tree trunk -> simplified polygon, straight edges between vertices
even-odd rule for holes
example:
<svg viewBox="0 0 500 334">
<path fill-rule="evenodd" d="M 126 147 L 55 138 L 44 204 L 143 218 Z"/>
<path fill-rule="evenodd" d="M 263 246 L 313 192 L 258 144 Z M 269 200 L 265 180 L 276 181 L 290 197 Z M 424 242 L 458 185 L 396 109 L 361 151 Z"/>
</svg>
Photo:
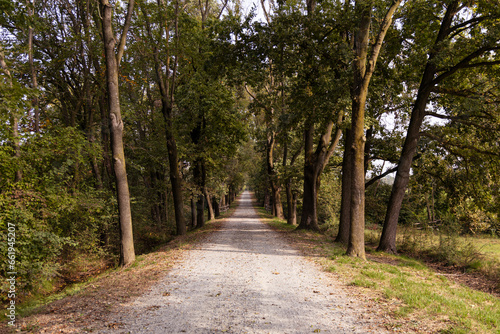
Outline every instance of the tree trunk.
<svg viewBox="0 0 500 334">
<path fill-rule="evenodd" d="M 437 69 L 433 60 L 438 52 L 443 47 L 442 43 L 448 34 L 454 17 L 458 11 L 459 5 L 459 1 L 453 1 L 448 7 L 440 28 L 433 50 L 429 55 L 428 60 L 421 81 L 415 102 L 413 107 L 405 141 L 402 150 L 385 218 L 384 225 L 379 245 L 377 250 L 392 253 L 397 253 L 396 244 L 397 224 L 406 188 L 409 182 L 410 172 L 413 159 L 416 153 L 418 141 L 420 136 L 420 129 L 426 113 L 426 106 L 433 86 L 434 79 Z"/>
<path fill-rule="evenodd" d="M 215 215 L 212 203 L 211 197 L 206 187 L 205 186 L 203 190 L 208 208 L 208 213 L 207 220 L 209 221 L 214 219 L 215 217 Z"/>
<path fill-rule="evenodd" d="M 341 204 L 340 215 L 339 230 L 335 242 L 339 242 L 345 245 L 347 245 L 349 241 L 350 229 L 350 212 L 351 190 L 351 186 L 352 172 L 351 168 L 352 164 L 351 152 L 352 143 L 351 130 L 346 130 L 345 134 L 344 153 L 342 167 L 342 189 Z"/>
<path fill-rule="evenodd" d="M 162 104 L 162 112 L 165 124 L 165 131 L 169 165 L 169 176 L 172 188 L 176 226 L 176 235 L 182 235 L 186 234 L 186 224 L 184 216 L 184 204 L 183 199 L 181 174 L 179 168 L 178 154 L 177 145 L 173 129 L 173 111 L 174 95 L 176 79 L 176 73 L 178 57 L 174 55 L 173 74 L 166 72 L 166 80 L 163 79 L 163 65 L 158 56 L 159 51 L 156 43 L 153 50 L 154 63 L 157 83 L 160 91 Z M 174 15 L 175 37 L 178 40 L 178 17 L 179 11 L 178 4 L 176 2 Z M 169 40 L 166 41 L 167 47 L 166 49 L 168 62 L 166 66 L 169 70 L 171 58 L 169 46 Z M 153 41 L 153 38 L 148 20 L 146 19 L 146 26 L 149 38 Z M 167 30 L 167 37 L 170 32 L 166 27 L 162 27 Z M 140 8 L 144 11 L 144 6 Z M 149 16 L 145 14 L 146 18 Z"/>
<path fill-rule="evenodd" d="M 272 200 L 273 198 L 272 202 L 273 208 L 272 208 L 274 216 L 280 219 L 284 219 L 282 201 L 281 203 L 280 187 L 276 185 L 276 183 L 271 181 Z"/>
<path fill-rule="evenodd" d="M 420 136 L 419 132 L 425 115 L 425 108 L 431 90 L 420 90 L 415 104 L 412 113 L 410 122 L 400 158 L 396 175 L 392 189 L 387 209 L 382 233 L 379 245 L 377 250 L 392 253 L 397 253 L 396 245 L 397 225 L 400 211 L 404 197 L 405 191 L 409 181 L 411 165 L 417 149 L 418 140 Z"/>
<path fill-rule="evenodd" d="M 166 101 L 163 101 L 164 106 L 163 109 L 165 110 L 164 115 L 166 126 L 167 147 L 169 163 L 169 174 L 172 187 L 176 225 L 177 235 L 182 235 L 186 234 L 186 225 L 184 216 L 182 187 L 178 161 L 178 157 L 176 141 L 172 131 L 171 108 L 166 106 Z"/>
<path fill-rule="evenodd" d="M 366 138 L 364 134 L 365 112 L 365 108 L 369 84 L 374 71 L 379 54 L 388 29 L 392 23 L 392 16 L 402 0 L 397 0 L 392 2 L 381 24 L 380 30 L 371 49 L 370 59 L 367 59 L 369 46 L 371 19 L 373 7 L 373 2 L 366 3 L 356 2 L 355 9 L 359 14 L 359 27 L 354 42 L 354 47 L 355 59 L 353 63 L 353 86 L 351 90 L 352 108 L 352 159 L 351 164 L 352 168 L 350 214 L 350 233 L 347 254 L 365 259 L 364 231 L 365 223 L 365 214 L 364 210 L 365 204 L 365 164 L 364 159 Z"/>
<path fill-rule="evenodd" d="M 215 218 L 218 218 L 220 215 L 220 204 L 219 200 L 217 200 L 216 196 L 213 196 L 213 205 Z"/>
<path fill-rule="evenodd" d="M 318 182 L 318 176 L 314 170 L 314 165 L 306 162 L 304 168 L 303 203 L 301 220 L 298 229 L 306 229 L 315 231 L 319 231 L 319 226 L 317 220 L 317 196 L 318 192 L 317 188 Z"/>
<path fill-rule="evenodd" d="M 270 197 L 268 192 L 267 189 L 264 195 L 264 201 L 263 205 L 266 211 L 267 211 L 269 207 L 270 209 L 271 203 L 270 205 L 271 200 L 270 202 Z"/>
<path fill-rule="evenodd" d="M 272 214 L 280 219 L 284 218 L 283 214 L 283 210 L 281 201 L 279 180 L 274 166 L 274 149 L 276 144 L 275 133 L 271 132 L 268 136 L 267 143 L 267 153 L 266 151 L 267 159 L 266 158 L 267 166 L 267 170 L 270 182 L 271 191 L 272 207 Z"/>
<path fill-rule="evenodd" d="M 364 131 L 364 106 L 366 99 L 366 91 L 359 94 L 359 100 L 353 100 L 352 133 L 353 137 L 351 168 L 352 173 L 351 184 L 350 218 L 351 222 L 347 254 L 365 259 L 364 231 L 365 227 L 365 216 L 364 207 L 365 193 L 364 154 L 364 146 L 365 142 Z"/>
<path fill-rule="evenodd" d="M 196 228 L 197 220 L 197 216 L 196 212 L 197 212 L 196 206 L 196 202 L 193 195 L 193 197 L 191 199 L 191 227 L 192 229 Z"/>
<path fill-rule="evenodd" d="M 303 207 L 301 220 L 298 229 L 307 229 L 319 231 L 319 227 L 317 219 L 317 199 L 320 186 L 320 176 L 339 142 L 341 134 L 341 124 L 343 120 L 343 112 L 339 112 L 337 121 L 330 120 L 320 138 L 315 151 L 313 146 L 314 134 L 314 123 L 312 122 L 304 132 L 305 161 L 304 164 L 304 176 Z M 336 130 L 334 134 L 333 130 L 336 124 Z"/>
<path fill-rule="evenodd" d="M 359 27 L 355 41 L 354 49 L 356 58 L 353 63 L 354 79 L 351 96 L 352 100 L 352 123 L 351 127 L 352 145 L 350 148 L 351 152 L 351 169 L 352 173 L 351 184 L 350 217 L 350 230 L 347 254 L 365 259 L 364 230 L 365 225 L 364 206 L 365 195 L 364 152 L 366 138 L 364 132 L 365 107 L 368 88 L 367 82 L 365 82 L 366 66 L 366 61 L 370 30 L 372 5 L 371 3 L 360 10 L 361 15 Z"/>
<path fill-rule="evenodd" d="M 197 222 L 196 227 L 199 228 L 203 227 L 205 224 L 204 207 L 205 209 L 205 196 L 202 194 L 201 193 L 198 197 L 197 206 Z"/>
<path fill-rule="evenodd" d="M 292 181 L 290 177 L 287 181 L 286 186 L 287 208 L 287 223 L 292 225 L 296 225 L 296 195 L 292 190 Z"/>
<path fill-rule="evenodd" d="M 108 104 L 110 115 L 110 120 L 111 126 L 113 163 L 116 180 L 118 203 L 120 227 L 121 247 L 120 266 L 130 266 L 135 260 L 131 211 L 130 206 L 130 198 L 126 170 L 123 142 L 123 123 L 121 117 L 119 94 L 118 71 L 118 65 L 115 52 L 115 38 L 112 29 L 112 8 L 107 0 L 101 0 L 101 9 L 104 47 L 106 62 L 106 77 L 108 97 Z"/>
<path fill-rule="evenodd" d="M 292 225 L 296 225 L 297 223 L 297 194 L 298 193 L 294 192 L 292 194 L 292 210 L 291 215 L 290 222 Z"/>
</svg>

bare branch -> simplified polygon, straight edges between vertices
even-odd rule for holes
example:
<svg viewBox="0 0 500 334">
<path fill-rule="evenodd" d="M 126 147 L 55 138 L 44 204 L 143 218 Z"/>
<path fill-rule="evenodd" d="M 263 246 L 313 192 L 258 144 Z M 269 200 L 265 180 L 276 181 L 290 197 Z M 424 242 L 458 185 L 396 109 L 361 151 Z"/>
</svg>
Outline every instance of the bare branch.
<svg viewBox="0 0 500 334">
<path fill-rule="evenodd" d="M 389 8 L 383 20 L 381 25 L 380 30 L 377 36 L 376 41 L 373 47 L 372 54 L 369 60 L 368 64 L 368 68 L 365 75 L 364 82 L 365 86 L 369 83 L 371 76 L 375 68 L 376 63 L 384 40 L 387 32 L 392 23 L 392 19 L 395 12 L 402 0 L 395 0 Z"/>
<path fill-rule="evenodd" d="M 458 63 L 445 72 L 441 74 L 432 81 L 430 85 L 435 85 L 442 81 L 448 77 L 449 77 L 461 69 L 475 67 L 480 67 L 474 64 L 492 64 L 497 62 L 470 63 L 472 60 L 484 54 L 485 52 L 490 51 L 499 50 L 500 47 L 487 46 L 478 49 L 470 54 L 464 58 Z"/>
<path fill-rule="evenodd" d="M 270 23 L 270 18 L 269 14 L 266 9 L 265 6 L 265 0 L 261 0 L 261 6 L 263 10 L 267 23 Z"/>
<path fill-rule="evenodd" d="M 122 32 L 118 46 L 118 52 L 116 57 L 117 61 L 117 65 L 119 68 L 121 60 L 123 56 L 126 42 L 127 34 L 131 24 L 131 20 L 133 13 L 135 0 L 129 0 L 126 17 Z"/>
<path fill-rule="evenodd" d="M 341 127 L 343 120 L 344 113 L 340 111 L 337 121 L 335 134 L 332 137 L 332 141 L 328 149 L 325 160 L 327 163 L 333 154 L 339 142 L 342 133 L 342 129 Z"/>
<path fill-rule="evenodd" d="M 397 165 L 396 167 L 395 167 L 384 172 L 379 175 L 374 177 L 365 183 L 365 189 L 379 180 L 392 173 L 397 171 L 398 167 Z"/>
<path fill-rule="evenodd" d="M 225 1 L 217 17 L 217 20 L 219 20 L 223 12 L 227 6 L 229 2 L 229 0 L 225 0 Z"/>
</svg>

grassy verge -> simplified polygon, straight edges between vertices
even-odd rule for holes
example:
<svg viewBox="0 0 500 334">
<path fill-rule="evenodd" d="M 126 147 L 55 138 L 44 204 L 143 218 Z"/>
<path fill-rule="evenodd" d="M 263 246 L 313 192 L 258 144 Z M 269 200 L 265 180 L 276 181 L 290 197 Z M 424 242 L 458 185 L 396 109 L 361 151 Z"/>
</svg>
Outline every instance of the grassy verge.
<svg viewBox="0 0 500 334">
<path fill-rule="evenodd" d="M 477 273 L 485 277 L 491 282 L 490 289 L 500 292 L 500 239 L 493 237 L 485 237 L 450 235 L 443 232 L 431 230 L 419 230 L 412 227 L 401 227 L 398 236 L 397 241 L 398 249 L 404 253 L 412 257 L 430 261 L 438 262 L 450 268 L 460 269 L 460 271 L 472 273 Z M 380 237 L 382 227 L 378 226 L 370 226 L 366 231 L 366 240 L 370 243 L 376 244 Z"/>
<path fill-rule="evenodd" d="M 326 235 L 307 231 L 295 231 L 294 227 L 286 224 L 286 222 L 275 218 L 266 213 L 262 208 L 258 210 L 262 219 L 276 230 L 282 232 L 294 246 L 323 266 L 324 270 L 334 273 L 347 286 L 356 290 L 362 295 L 382 305 L 390 317 L 385 326 L 398 332 L 437 333 L 500 333 L 500 299 L 490 294 L 478 291 L 456 283 L 444 275 L 436 272 L 426 266 L 423 262 L 407 257 L 378 253 L 368 250 L 368 260 L 364 261 L 346 256 L 344 248 L 333 242 L 332 238 Z"/>
</svg>

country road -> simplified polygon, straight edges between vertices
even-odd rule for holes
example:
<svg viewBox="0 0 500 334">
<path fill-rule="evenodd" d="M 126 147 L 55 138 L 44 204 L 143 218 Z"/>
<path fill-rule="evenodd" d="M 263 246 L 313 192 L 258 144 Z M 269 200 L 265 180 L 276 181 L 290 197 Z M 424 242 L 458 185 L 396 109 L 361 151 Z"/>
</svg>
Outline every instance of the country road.
<svg viewBox="0 0 500 334">
<path fill-rule="evenodd" d="M 123 306 L 115 321 L 120 324 L 119 328 L 109 329 L 107 333 L 322 333 L 382 333 L 386 330 L 377 326 L 378 320 L 366 316 L 367 310 L 358 302 L 348 297 L 340 284 L 290 247 L 284 239 L 261 222 L 251 204 L 250 193 L 244 192 L 239 200 L 239 205 L 234 214 L 225 220 L 220 230 L 212 234 L 195 249 L 189 250 L 185 257 L 148 293 Z"/>
</svg>

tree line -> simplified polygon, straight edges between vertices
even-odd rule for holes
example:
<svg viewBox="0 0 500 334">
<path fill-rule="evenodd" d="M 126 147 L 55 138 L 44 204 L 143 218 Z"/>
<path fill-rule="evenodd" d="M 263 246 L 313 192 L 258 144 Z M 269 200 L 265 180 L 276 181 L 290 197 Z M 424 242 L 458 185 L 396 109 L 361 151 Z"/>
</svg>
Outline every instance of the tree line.
<svg viewBox="0 0 500 334">
<path fill-rule="evenodd" d="M 395 253 L 398 220 L 410 220 L 431 225 L 439 222 L 467 232 L 498 233 L 498 86 L 499 10 L 489 1 L 345 1 L 317 2 L 312 0 L 302 4 L 287 2 L 272 3 L 265 12 L 267 21 L 249 27 L 244 55 L 256 53 L 255 66 L 260 66 L 249 93 L 253 98 L 251 108 L 262 115 L 260 126 L 262 146 L 265 151 L 263 162 L 267 167 L 255 184 L 260 190 L 264 201 L 269 201 L 273 214 L 282 218 L 280 190 L 286 188 L 288 221 L 295 223 L 296 195 L 302 196 L 299 229 L 319 230 L 324 220 L 318 219 L 318 197 L 325 170 L 332 169 L 335 176 L 328 180 L 341 195 L 336 199 L 336 208 L 329 218 L 337 222 L 337 241 L 347 245 L 347 254 L 364 258 L 365 213 L 371 221 L 384 226 L 377 250 Z M 395 172 L 392 185 L 382 184 L 386 195 L 377 190 L 383 177 Z M 409 194 L 411 200 L 425 196 L 425 206 L 404 203 Z M 365 194 L 369 195 L 370 209 L 365 210 Z M 401 210 L 411 210 L 411 217 L 402 217 Z M 418 179 L 419 184 L 410 184 L 411 179 Z M 380 164 L 391 167 L 385 171 Z M 423 209 L 428 215 L 422 220 Z M 298 157 L 301 166 L 295 166 Z"/>
<path fill-rule="evenodd" d="M 16 222 L 21 270 L 27 291 L 34 291 L 61 277 L 70 279 L 73 267 L 85 260 L 109 258 L 124 266 L 132 264 L 136 255 L 217 217 L 246 183 L 275 215 L 302 229 L 320 230 L 328 226 L 336 229 L 337 241 L 345 244 L 349 255 L 365 258 L 364 237 L 365 221 L 384 225 L 378 250 L 396 252 L 397 222 L 440 223 L 469 233 L 499 231 L 499 144 L 498 73 L 499 69 L 500 7 L 492 1 L 417 0 L 413 1 L 261 1 L 263 20 L 255 19 L 256 8 L 245 16 L 241 2 L 164 0 L 119 2 L 78 0 L 25 1 L 0 1 L 1 116 L 0 211 L 1 223 Z M 395 174 L 392 185 L 384 181 L 391 172 Z"/>
</svg>

